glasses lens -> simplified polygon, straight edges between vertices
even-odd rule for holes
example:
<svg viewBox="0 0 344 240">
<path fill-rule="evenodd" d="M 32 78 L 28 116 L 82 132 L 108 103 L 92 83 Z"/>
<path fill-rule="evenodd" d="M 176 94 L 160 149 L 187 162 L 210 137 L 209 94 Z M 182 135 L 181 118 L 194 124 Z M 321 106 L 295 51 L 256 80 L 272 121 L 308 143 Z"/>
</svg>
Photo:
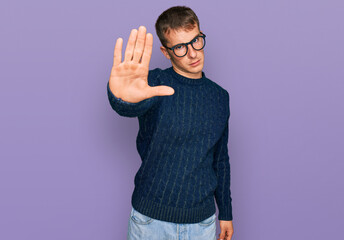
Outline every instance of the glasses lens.
<svg viewBox="0 0 344 240">
<path fill-rule="evenodd" d="M 176 48 L 175 46 L 173 50 L 176 55 L 179 56 L 184 56 L 186 54 L 187 50 L 186 46 L 183 44 L 179 44 L 181 45 L 177 45 Z"/>
<path fill-rule="evenodd" d="M 205 41 L 203 37 L 202 36 L 198 36 L 197 39 L 196 37 L 192 43 L 193 48 L 196 50 L 201 50 L 204 46 L 205 45 Z"/>
</svg>

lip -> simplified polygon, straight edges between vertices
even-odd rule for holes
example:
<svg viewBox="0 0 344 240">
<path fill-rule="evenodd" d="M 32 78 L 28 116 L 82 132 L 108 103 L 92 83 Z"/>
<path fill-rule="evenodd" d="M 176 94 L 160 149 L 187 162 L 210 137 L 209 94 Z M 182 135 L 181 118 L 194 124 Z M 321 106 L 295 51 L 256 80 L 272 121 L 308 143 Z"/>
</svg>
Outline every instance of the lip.
<svg viewBox="0 0 344 240">
<path fill-rule="evenodd" d="M 197 66 L 200 62 L 200 60 L 199 60 L 195 62 L 190 64 L 192 66 Z"/>
</svg>

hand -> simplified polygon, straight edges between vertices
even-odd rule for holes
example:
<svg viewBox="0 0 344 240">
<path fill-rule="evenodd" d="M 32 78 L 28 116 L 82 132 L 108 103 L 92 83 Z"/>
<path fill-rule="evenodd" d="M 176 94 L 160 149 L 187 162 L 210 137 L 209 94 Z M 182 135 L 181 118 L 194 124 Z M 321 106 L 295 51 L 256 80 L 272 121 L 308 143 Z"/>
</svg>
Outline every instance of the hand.
<svg viewBox="0 0 344 240">
<path fill-rule="evenodd" d="M 232 238 L 233 233 L 234 233 L 233 229 L 233 225 L 232 221 L 225 221 L 221 220 L 219 221 L 220 225 L 221 233 L 219 235 L 219 239 L 217 240 L 231 240 Z"/>
<path fill-rule="evenodd" d="M 168 86 L 158 86 L 152 87 L 148 85 L 148 80 L 149 64 L 152 52 L 153 38 L 151 33 L 146 34 L 146 28 L 142 26 L 137 29 L 133 29 L 130 34 L 125 52 L 124 60 L 122 63 L 122 51 L 123 39 L 119 38 L 117 39 L 114 51 L 113 65 L 109 81 L 109 86 L 112 92 L 116 97 L 128 102 L 135 103 L 139 102 L 145 99 L 157 96 L 171 95 L 174 94 L 174 89 Z"/>
</svg>

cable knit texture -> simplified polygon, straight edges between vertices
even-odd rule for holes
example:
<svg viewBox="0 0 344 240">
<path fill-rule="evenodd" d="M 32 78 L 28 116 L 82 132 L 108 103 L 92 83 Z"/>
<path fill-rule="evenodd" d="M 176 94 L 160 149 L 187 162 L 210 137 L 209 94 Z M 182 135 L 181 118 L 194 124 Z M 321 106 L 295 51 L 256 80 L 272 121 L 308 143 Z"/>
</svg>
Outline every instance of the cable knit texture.
<svg viewBox="0 0 344 240">
<path fill-rule="evenodd" d="M 228 152 L 228 125 L 230 113 L 228 92 L 217 84 L 209 79 L 202 72 L 202 78 L 196 79 L 187 78 L 177 73 L 171 67 L 164 70 L 158 68 L 149 71 L 148 82 L 150 86 L 166 85 L 172 87 L 176 93 L 169 96 L 156 96 L 137 103 L 127 102 L 113 95 L 107 83 L 108 98 L 111 106 L 119 115 L 126 117 L 137 117 L 139 122 L 139 129 L 136 141 L 137 149 L 142 161 L 141 165 L 134 179 L 135 186 L 131 202 L 133 207 L 141 213 L 155 219 L 177 223 L 197 223 L 216 213 L 215 200 L 219 210 L 218 220 L 232 220 L 232 203 L 230 187 L 230 168 Z"/>
</svg>

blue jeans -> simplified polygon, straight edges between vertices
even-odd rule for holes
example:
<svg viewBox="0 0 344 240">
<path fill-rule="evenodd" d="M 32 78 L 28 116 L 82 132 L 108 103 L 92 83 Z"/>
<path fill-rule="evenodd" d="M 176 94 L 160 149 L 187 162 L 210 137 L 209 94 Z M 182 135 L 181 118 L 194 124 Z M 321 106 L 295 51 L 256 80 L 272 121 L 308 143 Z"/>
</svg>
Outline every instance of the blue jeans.
<svg viewBox="0 0 344 240">
<path fill-rule="evenodd" d="M 149 217 L 140 213 L 133 208 L 132 209 L 130 215 L 128 227 L 128 233 L 127 240 L 216 240 L 216 216 L 215 214 L 208 218 L 198 223 L 186 224 L 180 224 L 169 222 L 157 220 Z"/>
</svg>

